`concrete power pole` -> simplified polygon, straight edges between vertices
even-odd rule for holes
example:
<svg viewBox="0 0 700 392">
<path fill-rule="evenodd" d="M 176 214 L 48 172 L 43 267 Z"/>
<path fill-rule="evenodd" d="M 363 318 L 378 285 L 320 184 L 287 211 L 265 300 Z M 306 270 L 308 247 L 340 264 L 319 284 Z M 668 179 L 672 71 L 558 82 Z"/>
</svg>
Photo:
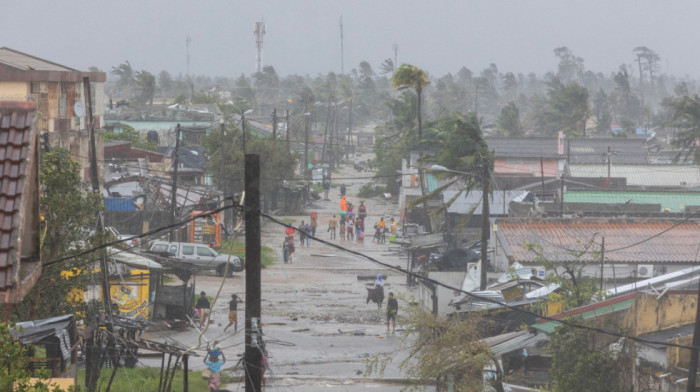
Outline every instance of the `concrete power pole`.
<svg viewBox="0 0 700 392">
<path fill-rule="evenodd" d="M 261 390 L 262 369 L 261 362 L 263 353 L 260 343 L 262 339 L 261 332 L 261 259 L 261 235 L 260 228 L 261 224 L 260 207 L 260 167 L 259 156 L 254 154 L 245 154 L 245 229 L 246 257 L 245 270 L 246 274 L 245 321 L 245 392 L 257 392 Z"/>
<path fill-rule="evenodd" d="M 259 22 L 255 22 L 255 28 L 254 32 L 256 45 L 256 72 L 261 72 L 263 67 L 263 40 L 265 33 L 265 24 L 263 20 Z"/>
</svg>

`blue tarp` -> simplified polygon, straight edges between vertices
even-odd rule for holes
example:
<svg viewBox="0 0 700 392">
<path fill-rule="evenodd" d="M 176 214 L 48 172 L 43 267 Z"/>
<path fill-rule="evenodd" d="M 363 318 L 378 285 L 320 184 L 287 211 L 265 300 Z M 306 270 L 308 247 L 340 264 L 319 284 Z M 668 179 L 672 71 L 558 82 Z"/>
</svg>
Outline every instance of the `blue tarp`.
<svg viewBox="0 0 700 392">
<path fill-rule="evenodd" d="M 104 201 L 105 205 L 105 209 L 109 211 L 136 211 L 137 209 L 134 202 L 134 198 L 118 198 L 114 197 L 112 198 L 105 198 Z"/>
</svg>

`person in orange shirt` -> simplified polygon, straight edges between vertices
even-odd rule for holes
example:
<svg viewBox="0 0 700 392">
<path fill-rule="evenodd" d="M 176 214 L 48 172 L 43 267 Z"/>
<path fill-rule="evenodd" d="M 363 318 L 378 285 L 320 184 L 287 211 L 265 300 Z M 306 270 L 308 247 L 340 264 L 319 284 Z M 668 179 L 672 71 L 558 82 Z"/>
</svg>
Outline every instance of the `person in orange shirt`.
<svg viewBox="0 0 700 392">
<path fill-rule="evenodd" d="M 346 197 L 347 196 L 342 196 L 340 203 L 340 208 L 342 211 L 346 211 L 347 207 L 346 202 L 347 204 Z"/>
</svg>

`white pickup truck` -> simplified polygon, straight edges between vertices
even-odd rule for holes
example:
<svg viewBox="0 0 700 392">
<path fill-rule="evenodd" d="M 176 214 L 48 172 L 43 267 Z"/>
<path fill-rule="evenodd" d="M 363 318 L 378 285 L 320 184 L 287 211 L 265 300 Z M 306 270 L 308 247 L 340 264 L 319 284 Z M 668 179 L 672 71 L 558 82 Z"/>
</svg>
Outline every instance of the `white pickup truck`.
<svg viewBox="0 0 700 392">
<path fill-rule="evenodd" d="M 219 276 L 223 276 L 226 270 L 226 265 L 228 261 L 228 268 L 227 275 L 232 276 L 234 272 L 241 272 L 244 268 L 243 260 L 237 256 L 224 254 L 220 254 L 206 244 L 202 244 L 181 242 L 171 242 L 160 240 L 154 240 L 147 252 L 171 257 L 190 263 L 200 269 L 215 270 Z"/>
</svg>

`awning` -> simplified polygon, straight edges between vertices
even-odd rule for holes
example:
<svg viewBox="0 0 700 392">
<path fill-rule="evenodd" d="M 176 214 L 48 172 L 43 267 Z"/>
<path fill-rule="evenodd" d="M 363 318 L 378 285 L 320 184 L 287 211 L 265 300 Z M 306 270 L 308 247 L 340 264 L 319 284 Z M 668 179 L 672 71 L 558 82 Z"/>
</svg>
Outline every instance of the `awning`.
<svg viewBox="0 0 700 392">
<path fill-rule="evenodd" d="M 70 351 L 71 343 L 69 330 L 73 322 L 73 314 L 63 316 L 59 316 L 45 319 L 21 322 L 17 323 L 15 327 L 10 330 L 11 335 L 17 340 L 24 344 L 30 344 L 38 342 L 50 336 L 56 336 L 59 341 L 61 350 L 64 360 L 70 359 Z"/>
<path fill-rule="evenodd" d="M 112 247 L 107 247 L 107 256 L 116 262 L 139 268 L 161 270 L 165 268 L 162 265 L 150 259 L 137 254 Z"/>
</svg>

